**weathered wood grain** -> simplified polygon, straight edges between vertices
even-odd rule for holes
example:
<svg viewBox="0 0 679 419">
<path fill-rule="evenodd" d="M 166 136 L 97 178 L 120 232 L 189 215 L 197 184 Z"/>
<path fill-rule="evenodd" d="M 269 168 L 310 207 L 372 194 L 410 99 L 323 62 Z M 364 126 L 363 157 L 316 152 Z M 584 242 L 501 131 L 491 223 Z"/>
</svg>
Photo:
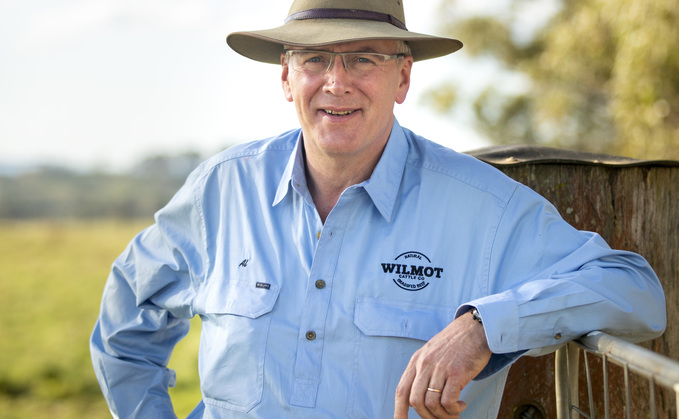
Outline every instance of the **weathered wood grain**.
<svg viewBox="0 0 679 419">
<path fill-rule="evenodd" d="M 664 336 L 642 345 L 673 359 L 679 359 L 679 309 L 679 162 L 646 162 L 609 156 L 581 155 L 554 149 L 506 147 L 491 155 L 479 153 L 478 157 L 492 164 L 509 176 L 530 187 L 548 199 L 557 207 L 564 219 L 579 229 L 598 232 L 612 247 L 637 252 L 646 258 L 659 276 L 665 291 L 668 316 L 668 326 Z M 554 373 L 554 356 L 550 355 L 538 358 L 522 358 L 511 369 L 499 417 L 504 418 L 518 417 L 522 405 L 534 404 L 545 417 L 555 418 Z M 611 417 L 623 417 L 624 396 L 622 374 L 609 367 L 612 410 Z M 648 384 L 641 380 L 633 380 L 633 417 L 646 417 L 649 398 Z M 657 400 L 659 418 L 677 418 L 673 392 L 658 391 Z M 595 395 L 595 404 L 603 417 L 603 397 Z M 585 392 L 579 398 L 586 405 L 588 400 Z M 581 393 L 584 388 L 584 374 L 581 379 Z M 600 367 L 594 374 L 601 374 Z"/>
</svg>

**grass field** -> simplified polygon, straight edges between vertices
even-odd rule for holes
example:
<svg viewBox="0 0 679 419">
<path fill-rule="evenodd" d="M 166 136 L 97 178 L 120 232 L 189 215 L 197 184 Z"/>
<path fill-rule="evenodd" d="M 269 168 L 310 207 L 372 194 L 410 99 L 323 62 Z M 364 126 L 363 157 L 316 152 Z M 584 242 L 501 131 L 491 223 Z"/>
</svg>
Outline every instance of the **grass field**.
<svg viewBox="0 0 679 419">
<path fill-rule="evenodd" d="M 110 414 L 98 387 L 90 361 L 88 339 L 97 317 L 102 290 L 111 264 L 135 234 L 150 223 L 150 219 L 146 221 L 38 221 L 22 222 L 0 221 L 0 355 L 0 419 L 110 418 Z M 175 350 L 170 367 L 177 371 L 178 385 L 170 392 L 178 417 L 186 417 L 200 399 L 197 369 L 199 321 L 194 319 L 192 331 Z"/>
</svg>

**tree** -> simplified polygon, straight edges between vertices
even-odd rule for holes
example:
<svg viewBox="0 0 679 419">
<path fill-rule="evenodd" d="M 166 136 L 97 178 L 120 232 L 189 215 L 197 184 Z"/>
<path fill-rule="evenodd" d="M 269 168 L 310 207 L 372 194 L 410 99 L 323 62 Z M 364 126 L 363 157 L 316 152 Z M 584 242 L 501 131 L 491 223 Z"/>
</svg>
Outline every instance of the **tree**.
<svg viewBox="0 0 679 419">
<path fill-rule="evenodd" d="M 510 0 L 509 12 L 501 14 L 479 14 L 459 19 L 461 5 L 455 0 L 444 0 L 442 14 L 447 34 L 463 40 L 468 54 L 476 60 L 492 57 L 507 74 L 523 76 L 525 88 L 509 93 L 501 91 L 503 77 L 476 94 L 472 101 L 477 125 L 493 142 L 502 144 L 513 143 L 538 144 L 651 159 L 679 159 L 679 23 L 679 5 L 676 0 L 561 0 L 560 8 L 543 26 L 524 39 L 521 25 L 534 7 L 545 0 Z M 453 82 L 438 89 L 431 99 L 437 107 L 451 111 L 458 86 Z"/>
</svg>

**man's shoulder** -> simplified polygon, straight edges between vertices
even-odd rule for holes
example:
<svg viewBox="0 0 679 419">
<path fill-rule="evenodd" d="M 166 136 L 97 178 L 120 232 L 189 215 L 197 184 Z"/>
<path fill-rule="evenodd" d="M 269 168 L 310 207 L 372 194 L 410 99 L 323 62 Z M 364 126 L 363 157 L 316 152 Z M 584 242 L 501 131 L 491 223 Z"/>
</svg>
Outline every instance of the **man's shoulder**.
<svg viewBox="0 0 679 419">
<path fill-rule="evenodd" d="M 290 153 L 295 147 L 299 134 L 299 129 L 294 129 L 275 136 L 260 140 L 247 142 L 232 146 L 222 151 L 206 161 L 207 164 L 214 166 L 226 162 L 234 160 L 248 160 L 252 158 L 279 158 L 280 153 Z"/>
<path fill-rule="evenodd" d="M 247 142 L 231 146 L 204 161 L 196 170 L 193 175 L 195 177 L 203 177 L 221 170 L 227 170 L 232 167 L 246 165 L 255 169 L 260 169 L 269 170 L 279 166 L 284 167 L 287 163 L 288 158 L 295 148 L 299 134 L 299 129 L 283 132 L 279 135 L 260 140 Z"/>
<path fill-rule="evenodd" d="M 464 185 L 495 196 L 502 200 L 508 199 L 517 186 L 517 182 L 510 178 L 494 167 L 468 154 L 458 152 L 449 148 L 411 133 L 409 137 L 411 148 L 408 160 L 408 164 L 437 178 L 444 182 L 451 182 L 458 185 Z"/>
</svg>

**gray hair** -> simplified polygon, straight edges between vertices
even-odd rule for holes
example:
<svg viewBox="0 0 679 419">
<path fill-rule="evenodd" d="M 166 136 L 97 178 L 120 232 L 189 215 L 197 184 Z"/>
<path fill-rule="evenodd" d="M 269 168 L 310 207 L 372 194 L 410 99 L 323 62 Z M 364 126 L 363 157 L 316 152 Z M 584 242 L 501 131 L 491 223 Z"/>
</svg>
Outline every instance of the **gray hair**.
<svg viewBox="0 0 679 419">
<path fill-rule="evenodd" d="M 396 54 L 402 54 L 406 56 L 411 56 L 412 54 L 411 49 L 407 43 L 406 41 L 396 41 L 396 45 L 397 51 L 396 49 Z"/>
</svg>

